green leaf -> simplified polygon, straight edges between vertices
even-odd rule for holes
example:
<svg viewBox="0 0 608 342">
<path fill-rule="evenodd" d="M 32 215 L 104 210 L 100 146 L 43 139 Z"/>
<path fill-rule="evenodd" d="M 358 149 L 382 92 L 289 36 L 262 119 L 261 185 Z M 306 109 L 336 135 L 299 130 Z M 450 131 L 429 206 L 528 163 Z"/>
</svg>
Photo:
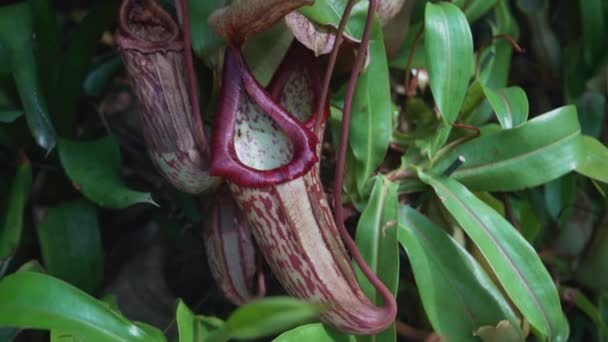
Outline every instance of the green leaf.
<svg viewBox="0 0 608 342">
<path fill-rule="evenodd" d="M 414 46 L 416 38 L 420 32 L 423 23 L 416 23 L 411 26 L 404 41 L 395 55 L 390 58 L 389 65 L 392 68 L 396 68 L 404 71 L 408 66 L 410 56 L 413 52 L 411 68 L 425 68 L 425 64 L 424 35 L 421 35 L 416 45 Z M 415 51 L 411 51 L 415 48 Z"/>
<path fill-rule="evenodd" d="M 84 93 L 89 96 L 99 97 L 112 79 L 121 68 L 122 66 L 122 62 L 119 55 L 115 55 L 104 60 L 94 67 L 87 75 L 84 81 L 83 86 Z"/>
<path fill-rule="evenodd" d="M 47 0 L 30 0 L 32 17 L 33 31 L 35 32 L 36 58 L 37 65 L 40 67 L 39 72 L 41 83 L 43 86 L 45 97 L 50 99 L 55 89 L 57 78 L 57 70 L 59 65 L 61 44 L 60 41 L 60 27 L 57 14 L 51 2 Z"/>
<path fill-rule="evenodd" d="M 467 19 L 458 7 L 446 2 L 435 4 L 428 2 L 425 8 L 425 30 L 424 37 L 430 86 L 436 103 L 442 115 L 448 123 L 453 123 L 457 118 L 468 88 L 469 79 L 472 75 L 474 58 L 472 36 Z"/>
<path fill-rule="evenodd" d="M 112 311 L 108 306 L 74 287 L 60 280 L 40 273 L 26 272 L 18 272 L 0 280 L 0 326 L 7 326 L 48 330 L 53 329 L 59 329 L 65 331 L 76 331 L 92 341 L 166 341 L 161 332 L 148 327 L 144 328 L 138 324 L 130 322 L 125 318 Z"/>
<path fill-rule="evenodd" d="M 368 67 L 359 77 L 352 104 L 352 114 L 350 128 L 349 146 L 357 162 L 355 168 L 349 171 L 355 173 L 357 189 L 359 193 L 364 194 L 364 187 L 370 176 L 383 160 L 387 152 L 392 129 L 392 112 L 390 86 L 387 62 L 380 23 L 375 19 L 369 44 L 370 61 Z"/>
<path fill-rule="evenodd" d="M 526 122 L 529 112 L 528 100 L 525 92 L 519 87 L 513 87 L 498 89 L 494 90 L 488 87 L 484 87 L 484 92 L 490 104 L 494 110 L 499 121 L 502 127 L 508 129 L 516 127 Z"/>
<path fill-rule="evenodd" d="M 211 331 L 221 328 L 223 324 L 220 319 L 206 319 L 200 316 L 195 316 L 190 309 L 186 306 L 182 300 L 179 300 L 177 309 L 176 318 L 179 335 L 179 342 L 204 342 Z"/>
<path fill-rule="evenodd" d="M 191 42 L 192 48 L 197 56 L 201 59 L 209 62 L 208 58 L 213 55 L 216 49 L 220 47 L 223 41 L 208 24 L 208 17 L 217 9 L 221 7 L 224 2 L 220 0 L 207 0 L 203 1 L 197 0 L 188 0 L 188 8 L 190 20 Z"/>
<path fill-rule="evenodd" d="M 49 274 L 68 282 L 89 293 L 93 293 L 100 287 L 103 274 L 103 250 L 97 217 L 97 211 L 95 206 L 83 199 L 71 202 L 64 203 L 48 208 L 47 214 L 37 227 L 37 231 L 44 264 Z"/>
<path fill-rule="evenodd" d="M 566 341 L 569 333 L 568 323 L 561 309 L 559 296 L 551 277 L 533 248 L 517 231 L 511 224 L 487 205 L 481 201 L 465 187 L 453 179 L 435 176 L 419 171 L 419 175 L 423 181 L 432 186 L 443 204 L 479 249 L 506 292 L 522 314 L 530 323 L 540 337 L 547 337 L 552 341 Z"/>
<path fill-rule="evenodd" d="M 19 110 L 0 110 L 0 123 L 11 123 L 13 122 L 24 114 L 23 111 Z"/>
<path fill-rule="evenodd" d="M 3 265 L 7 265 L 20 243 L 24 222 L 24 211 L 29 196 L 32 183 L 32 169 L 29 160 L 23 155 L 18 163 L 17 171 L 7 196 L 8 203 L 2 217 L 2 224 L 0 227 L 0 278 L 2 277 L 4 269 Z"/>
<path fill-rule="evenodd" d="M 587 91 L 580 96 L 576 103 L 578 113 L 580 113 L 579 117 L 582 133 L 582 134 L 591 136 L 597 138 L 599 138 L 605 120 L 604 115 L 606 107 L 606 99 L 604 95 L 596 91 Z"/>
<path fill-rule="evenodd" d="M 258 82 L 263 86 L 267 86 L 290 46 L 294 38 L 292 32 L 286 26 L 282 24 L 272 26 L 271 28 L 255 36 L 246 45 L 243 52 L 249 67 Z"/>
<path fill-rule="evenodd" d="M 581 152 L 576 168 L 577 172 L 587 177 L 606 183 L 608 183 L 608 148 L 600 142 L 594 138 L 589 136 L 583 136 L 580 138 Z"/>
<path fill-rule="evenodd" d="M 319 304 L 314 304 L 290 297 L 267 297 L 267 298 L 255 300 L 245 305 L 240 307 L 230 315 L 225 324 L 221 329 L 210 334 L 208 338 L 209 341 L 225 341 L 229 338 L 240 339 L 250 339 L 262 337 L 280 332 L 299 324 L 304 323 L 318 316 L 322 311 L 323 307 Z"/>
<path fill-rule="evenodd" d="M 303 325 L 283 333 L 273 340 L 273 342 L 297 342 L 304 341 L 327 342 L 355 342 L 356 340 L 355 336 L 343 334 L 332 329 L 320 323 L 315 323 L 311 324 Z"/>
<path fill-rule="evenodd" d="M 503 320 L 507 320 L 517 327 L 517 318 L 506 300 L 483 269 L 470 254 L 447 234 L 443 229 L 415 210 L 406 206 L 400 206 L 399 231 L 399 241 L 407 252 L 425 312 L 434 330 L 441 335 L 456 341 L 476 340 L 471 333 L 483 325 L 496 325 Z"/>
<path fill-rule="evenodd" d="M 329 25 L 335 28 L 338 27 L 346 6 L 347 0 L 316 0 L 312 6 L 305 6 L 299 9 L 300 13 L 312 21 L 324 25 Z M 344 31 L 345 35 L 354 40 L 359 40 L 362 36 L 367 10 L 367 3 L 361 2 L 353 7 L 352 11 Z"/>
<path fill-rule="evenodd" d="M 608 326 L 604 320 L 601 313 L 596 306 L 590 299 L 586 297 L 584 293 L 577 289 L 571 288 L 566 288 L 562 290 L 563 295 L 573 301 L 576 306 L 589 317 L 602 332 L 604 334 L 608 334 Z"/>
<path fill-rule="evenodd" d="M 593 289 L 600 291 L 604 291 L 608 289 L 608 216 L 604 215 L 602 221 L 598 226 L 591 242 L 580 262 L 576 271 L 576 280 L 581 283 Z"/>
<path fill-rule="evenodd" d="M 150 193 L 139 192 L 129 189 L 124 183 L 121 178 L 120 150 L 117 144 L 110 136 L 95 141 L 79 142 L 61 139 L 59 143 L 59 153 L 62 165 L 77 189 L 81 191 L 83 195 L 100 206 L 115 209 L 124 208 L 136 203 L 146 203 L 155 204 L 151 197 Z"/>
<path fill-rule="evenodd" d="M 605 4 L 605 0 L 578 0 L 581 16 L 581 20 L 583 44 L 583 54 L 585 62 L 589 65 L 592 65 L 597 62 L 598 58 L 602 58 L 604 53 L 606 52 L 605 41 L 605 37 L 608 32 L 608 26 L 603 8 Z"/>
<path fill-rule="evenodd" d="M 55 86 L 52 98 L 54 100 L 51 107 L 56 116 L 56 122 L 58 130 L 62 136 L 71 136 L 77 120 L 79 101 L 83 91 L 83 83 L 92 63 L 93 58 L 98 49 L 99 39 L 103 32 L 111 28 L 116 19 L 120 1 L 104 1 L 93 7 L 87 15 L 78 25 L 68 47 L 62 57 L 58 72 L 58 82 Z"/>
<path fill-rule="evenodd" d="M 397 183 L 392 183 L 382 176 L 377 176 L 369 201 L 362 213 L 357 226 L 356 235 L 356 244 L 368 266 L 382 281 L 392 293 L 396 294 L 399 281 L 399 255 L 397 237 L 398 203 L 397 194 Z M 359 283 L 367 297 L 375 304 L 380 306 L 383 302 L 380 296 L 359 267 L 355 267 Z M 391 326 L 379 334 L 372 336 L 359 337 L 357 341 L 394 341 L 396 337 L 395 327 Z"/>
<path fill-rule="evenodd" d="M 30 2 L 26 1 L 12 5 L 0 6 L 0 45 L 5 45 L 11 70 L 16 83 L 20 98 L 25 110 L 26 118 L 29 128 L 37 144 L 48 152 L 52 150 L 56 143 L 56 134 L 52 124 L 38 75 L 37 65 L 33 56 L 34 50 L 32 39 L 33 35 Z"/>
<path fill-rule="evenodd" d="M 566 106 L 537 117 L 516 128 L 482 136 L 478 138 L 460 145 L 439 158 L 432 170 L 438 174 L 442 173 L 460 156 L 465 157 L 465 163 L 452 173 L 452 177 L 475 191 L 513 191 L 546 183 L 571 171 L 576 167 L 580 152 L 580 146 L 579 142 L 580 134 L 576 110 L 574 106 Z"/>
</svg>

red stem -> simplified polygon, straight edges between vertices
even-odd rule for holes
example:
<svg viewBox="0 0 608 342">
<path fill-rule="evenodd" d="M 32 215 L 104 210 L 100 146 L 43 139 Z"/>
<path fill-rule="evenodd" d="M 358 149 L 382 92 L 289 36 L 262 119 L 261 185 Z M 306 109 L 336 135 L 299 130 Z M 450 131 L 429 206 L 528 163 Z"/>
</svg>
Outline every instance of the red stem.
<svg viewBox="0 0 608 342">
<path fill-rule="evenodd" d="M 322 90 L 318 99 L 317 105 L 315 113 L 323 113 L 325 106 L 329 90 L 329 86 L 337 58 L 340 46 L 343 40 L 343 33 L 355 1 L 353 0 L 348 0 L 341 19 L 336 35 L 325 71 Z M 317 137 L 321 126 L 322 116 L 324 115 L 317 115 L 314 124 L 313 131 Z"/>
<path fill-rule="evenodd" d="M 187 76 L 189 84 L 190 102 L 192 110 L 192 115 L 194 115 L 197 127 L 194 128 L 194 137 L 198 146 L 206 160 L 210 159 L 209 146 L 205 134 L 201 116 L 200 105 L 198 99 L 198 91 L 191 45 L 190 22 L 187 0 L 179 0 L 180 13 L 181 15 L 183 29 L 185 52 L 185 59 L 187 72 Z"/>
<path fill-rule="evenodd" d="M 347 87 L 344 103 L 339 150 L 335 174 L 334 195 L 335 220 L 342 238 L 352 255 L 357 264 L 366 277 L 383 298 L 388 317 L 392 317 L 396 316 L 397 306 L 394 296 L 368 266 L 358 250 L 355 243 L 349 234 L 344 224 L 344 213 L 342 203 L 342 190 L 344 179 L 344 175 L 346 152 L 351 114 L 351 107 L 355 89 L 357 82 L 367 51 L 374 15 L 376 4 L 376 0 L 369 0 L 369 7 L 362 39 L 358 49 L 356 58 Z"/>
</svg>

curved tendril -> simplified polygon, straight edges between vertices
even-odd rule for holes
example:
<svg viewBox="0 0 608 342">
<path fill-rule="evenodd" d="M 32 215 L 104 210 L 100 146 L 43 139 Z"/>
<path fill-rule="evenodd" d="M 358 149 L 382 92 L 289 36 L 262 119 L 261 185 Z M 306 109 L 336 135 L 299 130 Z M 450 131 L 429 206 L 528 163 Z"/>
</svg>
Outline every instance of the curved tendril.
<svg viewBox="0 0 608 342">
<path fill-rule="evenodd" d="M 356 85 L 366 54 L 373 22 L 376 0 L 369 0 L 369 7 L 362 39 L 358 49 L 356 58 L 347 87 L 344 103 L 340 141 L 337 163 L 335 171 L 334 198 L 335 216 L 335 220 L 342 238 L 347 246 L 356 262 L 366 277 L 382 297 L 388 312 L 393 316 L 397 310 L 396 302 L 392 294 L 388 289 L 369 267 L 358 250 L 355 243 L 344 226 L 344 213 L 342 205 L 342 190 L 344 179 L 344 175 L 346 152 L 351 114 L 351 109 L 353 97 Z"/>
<path fill-rule="evenodd" d="M 354 0 L 348 0 L 341 19 L 336 35 L 330 56 L 325 70 L 322 89 L 317 104 L 315 113 L 321 113 L 325 106 L 329 90 L 329 86 L 337 58 L 338 51 L 343 39 L 343 35 L 349 16 L 355 2 Z M 314 130 L 315 135 L 318 135 L 321 125 L 321 120 L 320 116 L 317 116 L 314 123 Z"/>
<path fill-rule="evenodd" d="M 206 138 L 202 121 L 198 96 L 196 76 L 192 54 L 190 26 L 190 21 L 187 0 L 179 0 L 179 4 L 183 28 L 182 28 L 184 39 L 186 69 L 187 71 L 187 77 L 189 84 L 190 102 L 192 109 L 192 114 L 195 118 L 196 127 L 194 133 L 194 138 L 205 159 L 209 159 L 210 155 L 209 146 Z"/>
</svg>

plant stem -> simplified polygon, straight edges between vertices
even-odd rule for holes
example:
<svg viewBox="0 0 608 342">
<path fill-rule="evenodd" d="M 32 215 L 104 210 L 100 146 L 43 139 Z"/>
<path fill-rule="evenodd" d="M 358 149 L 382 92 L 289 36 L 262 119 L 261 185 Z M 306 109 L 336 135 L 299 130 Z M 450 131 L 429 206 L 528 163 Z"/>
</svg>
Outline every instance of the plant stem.
<svg viewBox="0 0 608 342">
<path fill-rule="evenodd" d="M 368 266 L 358 250 L 355 243 L 349 234 L 344 224 L 344 212 L 342 204 L 342 190 L 344 179 L 344 175 L 345 163 L 351 113 L 352 102 L 358 78 L 362 68 L 366 55 L 373 23 L 376 4 L 376 0 L 370 0 L 368 12 L 362 38 L 358 49 L 356 58 L 347 87 L 344 103 L 339 150 L 335 174 L 334 194 L 335 221 L 342 238 L 346 245 L 351 252 L 353 258 L 366 277 L 383 298 L 385 308 L 388 316 L 395 316 L 397 309 L 397 305 L 395 299 L 389 290 Z"/>
<path fill-rule="evenodd" d="M 334 42 L 325 71 L 322 85 L 322 89 L 316 107 L 316 116 L 313 131 L 317 137 L 322 123 L 321 114 L 324 110 L 329 90 L 329 86 L 335 65 L 340 46 L 343 40 L 343 33 L 355 1 L 353 0 L 348 0 L 339 25 Z"/>
</svg>

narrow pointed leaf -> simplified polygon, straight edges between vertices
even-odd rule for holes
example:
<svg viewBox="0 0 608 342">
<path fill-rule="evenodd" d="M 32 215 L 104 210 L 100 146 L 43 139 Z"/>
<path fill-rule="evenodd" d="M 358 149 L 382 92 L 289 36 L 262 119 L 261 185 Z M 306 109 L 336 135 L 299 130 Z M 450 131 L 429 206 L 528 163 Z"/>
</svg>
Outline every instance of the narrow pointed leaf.
<svg viewBox="0 0 608 342">
<path fill-rule="evenodd" d="M 155 204 L 149 193 L 135 191 L 128 188 L 121 178 L 120 150 L 117 144 L 110 136 L 96 141 L 79 142 L 62 139 L 59 144 L 59 154 L 63 167 L 76 188 L 87 198 L 102 207 L 117 209 L 124 208 L 136 203 L 146 203 Z"/>
<path fill-rule="evenodd" d="M 64 331 L 78 331 L 79 335 L 86 336 L 89 341 L 127 341 L 131 342 L 140 341 L 144 342 L 166 341 L 161 332 L 150 327 L 131 322 L 115 312 L 106 305 L 76 288 L 62 281 L 44 274 L 29 272 L 18 272 L 0 280 L 0 326 L 7 326 L 48 330 L 53 329 L 60 329 Z"/>
<path fill-rule="evenodd" d="M 472 332 L 485 325 L 497 325 L 500 321 L 507 320 L 517 327 L 517 318 L 510 306 L 491 279 L 473 257 L 440 227 L 412 208 L 400 205 L 399 229 L 399 241 L 407 252 L 425 311 L 434 330 L 441 335 L 456 341 L 478 340 L 473 337 Z"/>
<path fill-rule="evenodd" d="M 460 145 L 438 159 L 432 169 L 438 174 L 442 173 L 460 156 L 465 157 L 465 162 L 452 174 L 453 178 L 475 191 L 513 191 L 546 183 L 571 171 L 576 167 L 580 154 L 580 128 L 578 122 L 576 109 L 573 105 L 559 108 L 535 118 L 516 128 L 482 136 L 478 138 Z"/>
<path fill-rule="evenodd" d="M 52 150 L 56 143 L 56 134 L 51 121 L 43 91 L 39 78 L 37 65 L 34 58 L 34 53 L 31 11 L 30 2 L 21 2 L 13 5 L 0 7 L 0 45 L 4 45 L 7 52 L 10 65 L 25 112 L 28 125 L 37 144 L 48 151 Z"/>
<path fill-rule="evenodd" d="M 209 332 L 220 328 L 224 324 L 218 319 L 207 319 L 201 316 L 197 316 L 186 306 L 182 300 L 179 300 L 176 314 L 176 318 L 179 335 L 179 342 L 204 342 L 209 334 Z"/>
<path fill-rule="evenodd" d="M 495 90 L 488 87 L 484 87 L 484 92 L 498 119 L 502 127 L 508 129 L 516 127 L 526 122 L 529 112 L 528 100 L 524 91 L 519 87 L 513 87 L 498 89 Z"/>
<path fill-rule="evenodd" d="M 453 123 L 457 118 L 465 97 L 471 75 L 473 71 L 473 45 L 471 32 L 466 17 L 458 7 L 446 2 L 435 4 L 428 2 L 425 8 L 425 27 L 424 38 L 429 76 L 429 80 L 434 99 L 442 115 L 448 123 Z"/>
<path fill-rule="evenodd" d="M 541 338 L 545 337 L 552 341 L 566 341 L 569 334 L 568 323 L 561 309 L 559 295 L 551 277 L 536 252 L 511 224 L 491 208 L 480 200 L 464 186 L 453 179 L 435 176 L 420 171 L 419 175 L 423 181 L 432 186 L 444 205 L 479 249 L 494 272 L 503 288 L 520 311 Z"/>
<path fill-rule="evenodd" d="M 397 193 L 397 183 L 392 183 L 382 176 L 377 176 L 368 203 L 362 213 L 357 226 L 356 235 L 356 244 L 369 267 L 377 275 L 393 294 L 396 294 L 399 281 L 399 257 L 397 237 L 398 204 Z M 358 267 L 356 267 L 358 281 L 367 297 L 375 304 L 381 305 L 382 301 L 380 296 Z M 394 341 L 397 336 L 394 325 L 379 334 L 359 338 L 360 341 Z"/>
<path fill-rule="evenodd" d="M 320 323 L 314 323 L 301 326 L 288 331 L 280 335 L 272 341 L 275 342 L 297 342 L 304 341 L 327 342 L 353 342 L 357 340 L 354 335 L 346 335 L 333 330 L 330 328 Z"/>
<path fill-rule="evenodd" d="M 49 274 L 59 278 L 90 293 L 93 293 L 100 287 L 103 275 L 103 250 L 97 217 L 97 211 L 95 206 L 89 202 L 84 200 L 73 201 L 48 208 L 46 215 L 37 228 L 38 235 L 44 264 Z"/>
<path fill-rule="evenodd" d="M 350 128 L 349 146 L 357 162 L 354 170 L 348 170 L 355 173 L 358 192 L 362 193 L 367 180 L 384 159 L 387 151 L 392 130 L 392 105 L 387 62 L 381 27 L 379 21 L 375 19 L 369 44 L 370 61 L 368 67 L 359 77 L 352 104 L 352 116 Z"/>
<path fill-rule="evenodd" d="M 0 277 L 2 277 L 3 271 L 2 265 L 8 262 L 18 247 L 20 242 L 24 223 L 24 211 L 30 191 L 32 183 L 32 169 L 29 160 L 24 156 L 22 156 L 18 166 L 17 171 L 7 196 L 8 203 L 3 213 L 0 229 Z"/>
<path fill-rule="evenodd" d="M 606 183 L 608 183 L 608 148 L 599 141 L 589 136 L 582 136 L 580 140 L 581 148 L 580 146 L 581 151 L 579 160 L 575 170 L 581 174 L 590 178 Z"/>
</svg>

